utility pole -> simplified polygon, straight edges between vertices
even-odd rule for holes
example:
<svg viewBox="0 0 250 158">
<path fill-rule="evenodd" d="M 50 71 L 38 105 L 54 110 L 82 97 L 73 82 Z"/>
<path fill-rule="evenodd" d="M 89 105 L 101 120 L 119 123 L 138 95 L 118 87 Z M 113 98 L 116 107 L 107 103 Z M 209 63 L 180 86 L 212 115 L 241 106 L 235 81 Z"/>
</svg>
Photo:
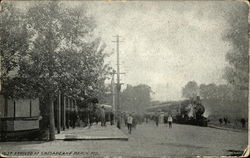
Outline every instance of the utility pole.
<svg viewBox="0 0 250 158">
<path fill-rule="evenodd" d="M 2 70 L 3 72 L 2 65 L 2 58 L 0 54 L 0 77 L 2 77 Z M 0 93 L 2 90 L 2 80 L 0 80 Z M 1 9 L 0 8 L 0 10 L 1 10 Z"/>
<path fill-rule="evenodd" d="M 117 90 L 117 85 L 116 87 L 117 84 L 115 82 L 115 74 L 117 74 L 115 71 L 115 69 L 112 74 L 111 84 L 112 92 L 112 109 L 116 117 L 117 115 L 118 117 L 117 113 L 116 109 L 117 110 L 116 102 Z M 116 120 L 118 119 L 114 118 L 116 122 Z M 119 73 L 122 74 L 126 74 L 124 73 Z M 119 84 L 122 85 L 122 83 Z"/>
<path fill-rule="evenodd" d="M 112 74 L 111 84 L 112 92 L 112 109 L 115 113 L 116 108 L 115 110 L 115 80 L 114 82 L 115 69 Z"/>
<path fill-rule="evenodd" d="M 116 87 L 117 91 L 116 90 L 117 94 L 116 105 L 117 121 L 117 126 L 120 130 L 121 126 L 121 115 L 120 100 L 120 92 L 121 88 L 120 79 L 120 70 L 119 55 L 119 46 L 120 42 L 123 42 L 121 41 L 120 40 L 120 36 L 118 35 L 114 36 L 116 37 L 116 41 L 112 41 L 116 43 L 117 59 L 117 83 Z"/>
</svg>

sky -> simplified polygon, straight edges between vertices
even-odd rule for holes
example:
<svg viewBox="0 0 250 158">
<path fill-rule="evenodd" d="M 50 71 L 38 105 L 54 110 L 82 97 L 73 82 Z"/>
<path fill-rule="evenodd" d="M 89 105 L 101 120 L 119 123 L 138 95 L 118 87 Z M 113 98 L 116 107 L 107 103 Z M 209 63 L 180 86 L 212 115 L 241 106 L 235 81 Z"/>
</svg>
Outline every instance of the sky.
<svg viewBox="0 0 250 158">
<path fill-rule="evenodd" d="M 227 33 L 226 31 L 231 27 L 226 18 L 230 14 L 230 10 L 237 3 L 244 3 L 240 2 L 218 1 L 219 2 L 206 1 L 137 1 L 127 2 L 101 1 L 83 2 L 75 1 L 73 2 L 65 2 L 65 4 L 80 7 L 87 11 L 88 14 L 94 18 L 97 26 L 95 31 L 97 35 L 101 37 L 103 42 L 107 44 L 106 52 L 114 52 L 111 56 L 106 59 L 106 63 L 109 63 L 114 68 L 116 68 L 116 46 L 114 42 L 116 35 L 120 35 L 123 42 L 120 45 L 120 70 L 126 74 L 121 75 L 121 82 L 125 84 L 122 88 L 126 88 L 126 84 L 134 85 L 143 84 L 149 85 L 153 89 L 152 99 L 161 101 L 176 100 L 181 99 L 181 90 L 188 81 L 195 81 L 199 84 L 203 83 L 207 84 L 212 83 L 220 84 L 225 83 L 223 76 L 225 66 L 228 64 L 225 59 L 225 55 L 233 46 L 222 38 Z"/>
<path fill-rule="evenodd" d="M 224 69 L 227 64 L 225 57 L 226 53 L 233 47 L 229 43 L 223 40 L 223 37 L 230 26 L 227 20 L 226 16 L 230 15 L 230 8 L 234 6 L 236 2 L 224 2 L 226 1 L 212 2 L 207 1 L 201 2 L 195 1 L 191 2 L 157 1 L 112 2 L 102 2 L 98 1 L 84 4 L 89 12 L 96 21 L 97 26 L 96 30 L 103 40 L 107 45 L 106 51 L 115 53 L 106 60 L 116 69 L 116 45 L 111 41 L 115 41 L 115 35 L 120 35 L 123 42 L 120 45 L 121 72 L 127 73 L 121 76 L 121 82 L 125 84 L 137 85 L 140 84 L 146 84 L 150 86 L 154 92 L 152 99 L 161 101 L 176 100 L 181 99 L 181 90 L 188 81 L 195 81 L 199 84 L 203 83 L 207 84 L 211 83 L 222 84 L 226 82 L 223 78 Z"/>
<path fill-rule="evenodd" d="M 213 83 L 220 84 L 226 82 L 223 78 L 224 69 L 227 64 L 225 57 L 226 53 L 231 49 L 230 43 L 224 41 L 222 37 L 230 26 L 225 17 L 230 11 L 231 4 L 224 2 L 187 2 L 159 1 L 157 2 L 148 1 L 135 2 L 101 2 L 87 3 L 87 7 L 96 20 L 98 32 L 107 45 L 107 50 L 111 52 L 116 51 L 115 43 L 111 42 L 115 40 L 115 35 L 120 35 L 123 41 L 120 45 L 121 72 L 127 73 L 121 76 L 122 83 L 131 85 L 144 84 L 149 85 L 155 93 L 153 94 L 152 99 L 161 101 L 174 100 L 181 99 L 181 90 L 188 81 L 195 81 L 199 84 L 204 83 L 208 84 Z M 116 56 L 115 52 L 108 60 L 116 68 Z"/>
</svg>

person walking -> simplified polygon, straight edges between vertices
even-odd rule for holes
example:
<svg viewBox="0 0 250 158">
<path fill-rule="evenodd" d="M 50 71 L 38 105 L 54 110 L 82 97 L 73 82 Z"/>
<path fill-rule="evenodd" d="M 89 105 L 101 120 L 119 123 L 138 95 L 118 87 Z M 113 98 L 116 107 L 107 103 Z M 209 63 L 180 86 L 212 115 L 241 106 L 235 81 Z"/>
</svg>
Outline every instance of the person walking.
<svg viewBox="0 0 250 158">
<path fill-rule="evenodd" d="M 133 126 L 136 130 L 137 123 L 137 119 L 134 115 L 132 123 L 132 128 Z"/>
<path fill-rule="evenodd" d="M 222 118 L 219 118 L 219 122 L 221 126 L 223 122 Z"/>
<path fill-rule="evenodd" d="M 105 109 L 103 105 L 100 110 L 101 120 L 101 126 L 105 126 L 105 121 L 106 123 L 105 116 Z"/>
<path fill-rule="evenodd" d="M 246 122 L 247 121 L 243 118 L 239 121 L 241 121 L 242 127 L 243 128 L 245 128 Z"/>
<path fill-rule="evenodd" d="M 124 118 L 124 120 L 125 126 L 129 127 L 128 126 L 127 121 L 129 114 L 125 113 Z"/>
<path fill-rule="evenodd" d="M 155 121 L 157 127 L 159 123 L 159 117 L 157 113 L 155 116 Z"/>
<path fill-rule="evenodd" d="M 115 112 L 111 111 L 110 116 L 110 124 L 113 125 L 114 125 L 114 113 Z"/>
<path fill-rule="evenodd" d="M 225 125 L 227 125 L 228 121 L 227 117 L 225 117 L 223 118 Z"/>
<path fill-rule="evenodd" d="M 127 119 L 127 123 L 128 129 L 129 134 L 131 134 L 132 128 L 133 118 L 130 114 Z"/>
<path fill-rule="evenodd" d="M 75 109 L 72 114 L 72 128 L 74 129 L 76 125 L 78 117 L 78 115 Z"/>
<path fill-rule="evenodd" d="M 169 114 L 168 119 L 169 128 L 172 128 L 172 125 L 173 119 L 171 115 L 170 116 Z"/>
</svg>

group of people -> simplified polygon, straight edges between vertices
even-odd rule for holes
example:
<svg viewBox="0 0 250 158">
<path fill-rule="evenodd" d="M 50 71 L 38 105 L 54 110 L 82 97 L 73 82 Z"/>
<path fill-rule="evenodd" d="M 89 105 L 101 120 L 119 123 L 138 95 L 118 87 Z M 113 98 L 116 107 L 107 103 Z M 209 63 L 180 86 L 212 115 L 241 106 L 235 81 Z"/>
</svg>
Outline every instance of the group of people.
<svg viewBox="0 0 250 158">
<path fill-rule="evenodd" d="M 220 125 L 222 125 L 222 124 L 224 120 L 225 125 L 230 124 L 230 120 L 229 122 L 228 118 L 224 117 L 225 118 L 219 118 Z"/>
<path fill-rule="evenodd" d="M 98 110 L 100 111 L 97 111 L 96 118 L 97 116 L 96 121 L 98 125 L 99 120 L 101 122 L 101 126 L 104 127 L 106 126 L 106 122 L 107 122 L 109 121 L 111 126 L 112 125 L 114 124 L 114 115 L 113 111 L 107 111 L 104 106 L 100 106 L 102 107 Z"/>
<path fill-rule="evenodd" d="M 84 125 L 89 127 L 89 128 L 95 123 L 96 125 L 100 123 L 102 127 L 106 127 L 108 121 L 109 123 L 110 121 L 110 125 L 114 125 L 114 118 L 115 120 L 114 112 L 111 110 L 107 109 L 103 106 L 99 106 L 93 109 L 88 109 L 82 114 Z"/>
<path fill-rule="evenodd" d="M 223 125 L 224 122 L 224 125 L 229 125 L 231 123 L 229 119 L 226 117 L 222 118 L 219 118 L 219 121 L 220 125 Z M 244 128 L 246 127 L 247 120 L 244 118 L 240 118 L 242 119 L 236 119 L 234 123 L 237 125 L 237 122 L 240 122 L 241 123 L 241 127 Z"/>
<path fill-rule="evenodd" d="M 173 119 L 172 115 L 168 115 L 167 120 L 167 122 L 169 126 L 169 128 L 172 128 Z M 159 119 L 160 116 L 156 114 L 154 118 L 154 120 L 156 124 L 157 127 L 159 125 L 159 121 L 160 117 Z"/>
</svg>

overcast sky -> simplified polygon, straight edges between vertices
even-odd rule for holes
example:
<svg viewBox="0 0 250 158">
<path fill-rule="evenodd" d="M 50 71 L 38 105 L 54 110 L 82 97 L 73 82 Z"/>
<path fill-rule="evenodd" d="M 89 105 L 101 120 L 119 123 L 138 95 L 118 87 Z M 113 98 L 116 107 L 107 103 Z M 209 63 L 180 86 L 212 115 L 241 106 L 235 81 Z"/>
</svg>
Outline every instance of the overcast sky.
<svg viewBox="0 0 250 158">
<path fill-rule="evenodd" d="M 175 100 L 181 98 L 181 89 L 188 81 L 195 80 L 198 84 L 203 83 L 225 83 L 222 77 L 226 63 L 225 59 L 225 55 L 229 49 L 231 49 L 230 43 L 223 41 L 222 37 L 230 26 L 225 17 L 227 16 L 235 2 L 173 2 L 167 1 L 154 2 L 138 1 L 136 2 L 95 2 L 87 4 L 89 11 L 95 17 L 98 31 L 107 45 L 107 50 L 115 49 L 115 43 L 111 43 L 117 33 L 121 36 L 123 41 L 120 47 L 121 71 L 127 73 L 121 77 L 123 83 L 135 85 L 142 83 L 150 85 L 155 93 L 152 97 L 157 100 Z M 109 60 L 115 68 L 115 53 Z"/>
<path fill-rule="evenodd" d="M 223 41 L 222 38 L 230 26 L 226 19 L 230 12 L 230 10 L 237 2 L 207 2 L 184 2 L 162 1 L 155 2 L 151 1 L 135 2 L 96 2 L 86 3 L 89 12 L 96 18 L 97 30 L 107 45 L 107 51 L 115 50 L 114 35 L 119 34 L 123 41 L 120 46 L 121 71 L 127 73 L 121 76 L 122 83 L 135 85 L 143 83 L 149 85 L 155 93 L 152 97 L 156 100 L 176 100 L 181 98 L 181 89 L 189 81 L 193 80 L 199 83 L 217 83 L 215 84 L 225 83 L 222 77 L 226 63 L 225 56 L 231 47 L 230 43 Z M 108 60 L 116 68 L 116 57 L 114 53 Z"/>
<path fill-rule="evenodd" d="M 120 46 L 121 72 L 127 73 L 121 76 L 121 82 L 125 84 L 137 85 L 138 84 L 148 84 L 156 94 L 152 96 L 154 100 L 175 100 L 181 98 L 181 89 L 189 81 L 193 80 L 199 83 L 217 83 L 215 84 L 226 83 L 222 78 L 226 64 L 225 55 L 232 46 L 227 42 L 223 41 L 222 37 L 230 26 L 226 19 L 230 12 L 230 8 L 234 7 L 237 2 L 222 1 L 216 2 L 202 1 L 204 2 L 195 1 L 191 2 L 187 1 L 178 2 L 174 1 L 160 1 L 156 2 L 152 1 L 120 2 L 97 1 L 91 2 L 77 2 L 64 3 L 71 5 L 79 6 L 83 5 L 94 18 L 97 25 L 96 31 L 107 45 L 107 52 L 115 52 L 116 47 L 114 41 L 117 34 L 121 36 L 123 41 Z M 115 53 L 105 61 L 110 64 L 116 69 L 116 55 Z"/>
</svg>

